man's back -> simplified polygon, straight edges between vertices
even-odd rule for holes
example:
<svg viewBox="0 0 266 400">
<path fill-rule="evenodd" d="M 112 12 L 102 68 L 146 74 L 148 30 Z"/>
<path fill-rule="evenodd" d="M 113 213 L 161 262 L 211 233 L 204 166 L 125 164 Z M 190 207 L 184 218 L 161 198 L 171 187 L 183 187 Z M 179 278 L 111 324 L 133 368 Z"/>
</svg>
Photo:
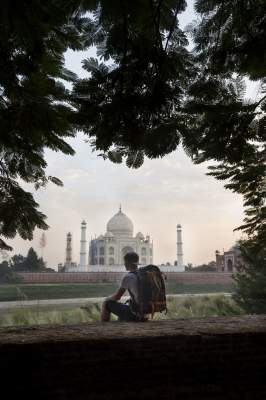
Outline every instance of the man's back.
<svg viewBox="0 0 266 400">
<path fill-rule="evenodd" d="M 166 302 L 166 298 L 164 280 L 160 269 L 154 265 L 148 265 L 145 267 L 137 268 L 133 271 L 131 271 L 122 279 L 121 287 L 124 290 L 128 290 L 132 300 L 130 304 L 131 311 L 140 316 L 152 315 L 156 312 L 160 312 L 167 309 Z"/>
<path fill-rule="evenodd" d="M 122 280 L 120 288 L 111 296 L 104 301 L 102 309 L 101 321 L 109 321 L 111 312 L 112 313 L 117 316 L 120 321 L 146 321 L 149 315 L 153 316 L 154 312 L 166 310 L 166 301 L 164 281 L 161 272 L 157 266 L 149 265 L 138 269 L 138 264 L 139 258 L 138 254 L 134 252 L 129 252 L 124 257 L 125 267 L 128 272 Z M 130 304 L 118 303 L 126 291 L 127 289 L 131 298 Z"/>
<path fill-rule="evenodd" d="M 121 287 L 129 292 L 131 299 L 138 304 L 139 302 L 138 284 L 138 280 L 137 276 L 135 272 L 128 272 L 123 278 L 121 283 Z"/>
</svg>

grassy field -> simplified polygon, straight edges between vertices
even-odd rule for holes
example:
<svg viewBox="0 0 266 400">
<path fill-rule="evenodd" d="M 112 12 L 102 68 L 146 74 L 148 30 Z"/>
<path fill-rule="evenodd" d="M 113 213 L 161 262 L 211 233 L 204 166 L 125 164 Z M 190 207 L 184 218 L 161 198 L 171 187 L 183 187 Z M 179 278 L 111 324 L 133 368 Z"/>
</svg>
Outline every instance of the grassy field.
<svg viewBox="0 0 266 400">
<path fill-rule="evenodd" d="M 114 283 L 97 283 L 93 284 L 80 283 L 76 284 L 7 284 L 0 285 L 0 301 L 13 301 L 32 300 L 55 299 L 77 298 L 98 297 L 108 296 L 114 292 L 118 287 L 118 285 Z"/>
<path fill-rule="evenodd" d="M 9 326 L 27 326 L 45 324 L 70 324 L 87 323 L 99 321 L 100 317 L 101 301 L 93 303 L 89 303 L 85 306 L 81 307 L 77 305 L 37 306 L 26 307 L 22 305 L 18 308 L 5 309 L 0 310 L 0 326 L 4 327 Z M 169 296 L 167 300 L 168 304 L 168 314 L 158 313 L 153 317 L 156 320 L 200 317 L 217 316 L 221 315 L 224 316 L 239 315 L 243 314 L 243 310 L 238 307 L 230 297 L 226 297 L 221 295 L 200 296 L 191 297 L 187 296 L 176 298 Z"/>
<path fill-rule="evenodd" d="M 187 284 L 172 282 L 167 282 L 166 285 L 166 290 L 167 294 L 171 295 L 172 294 L 191 294 L 212 293 L 230 293 L 234 291 L 234 285 L 232 284 Z"/>
<path fill-rule="evenodd" d="M 115 292 L 119 285 L 115 283 L 78 283 L 76 284 L 4 284 L 0 285 L 0 301 L 15 301 L 32 300 L 55 299 L 77 298 L 100 297 L 105 297 Z M 166 282 L 166 290 L 168 294 L 177 294 L 214 293 L 233 292 L 233 285 L 209 284 L 184 284 L 173 282 Z"/>
</svg>

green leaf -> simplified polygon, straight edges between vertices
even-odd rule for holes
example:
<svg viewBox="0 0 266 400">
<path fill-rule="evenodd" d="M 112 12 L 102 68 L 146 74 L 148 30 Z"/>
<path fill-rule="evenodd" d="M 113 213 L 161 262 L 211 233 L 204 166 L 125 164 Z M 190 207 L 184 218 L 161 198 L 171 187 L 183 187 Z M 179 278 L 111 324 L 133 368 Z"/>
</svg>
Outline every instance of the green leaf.
<svg viewBox="0 0 266 400">
<path fill-rule="evenodd" d="M 136 169 L 141 167 L 144 162 L 144 153 L 141 151 L 138 151 L 134 152 L 130 152 L 127 157 L 126 162 L 127 167 Z"/>
</svg>

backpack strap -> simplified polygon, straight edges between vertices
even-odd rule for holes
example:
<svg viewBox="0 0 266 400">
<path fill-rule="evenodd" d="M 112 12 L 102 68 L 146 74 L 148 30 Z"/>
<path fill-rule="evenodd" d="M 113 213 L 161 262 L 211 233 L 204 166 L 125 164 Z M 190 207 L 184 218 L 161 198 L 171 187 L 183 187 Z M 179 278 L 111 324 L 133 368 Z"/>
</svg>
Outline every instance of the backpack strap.
<svg viewBox="0 0 266 400">
<path fill-rule="evenodd" d="M 128 291 L 130 295 L 131 299 L 130 298 L 129 305 L 131 310 L 138 318 L 142 318 L 143 316 L 140 310 L 138 309 L 140 308 L 138 304 L 135 299 L 134 294 L 128 288 Z M 136 277 L 138 279 L 136 271 L 131 271 L 128 273 L 133 273 Z"/>
<path fill-rule="evenodd" d="M 151 317 L 153 320 L 154 312 L 154 303 L 150 304 L 152 305 L 152 310 Z"/>
</svg>

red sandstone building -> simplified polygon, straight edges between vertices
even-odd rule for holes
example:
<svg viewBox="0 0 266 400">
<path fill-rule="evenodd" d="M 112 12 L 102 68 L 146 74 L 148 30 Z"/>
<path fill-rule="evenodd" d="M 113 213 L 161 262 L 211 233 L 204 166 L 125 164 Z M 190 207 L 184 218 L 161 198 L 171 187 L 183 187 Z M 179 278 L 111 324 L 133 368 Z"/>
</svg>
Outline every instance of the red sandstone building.
<svg viewBox="0 0 266 400">
<path fill-rule="evenodd" d="M 217 249 L 215 253 L 216 257 L 216 264 L 217 272 L 229 272 L 227 273 L 233 272 L 231 273 L 236 272 L 237 267 L 242 263 L 241 255 L 240 250 L 238 245 L 235 245 L 232 247 L 227 251 L 222 254 L 221 254 Z"/>
</svg>

